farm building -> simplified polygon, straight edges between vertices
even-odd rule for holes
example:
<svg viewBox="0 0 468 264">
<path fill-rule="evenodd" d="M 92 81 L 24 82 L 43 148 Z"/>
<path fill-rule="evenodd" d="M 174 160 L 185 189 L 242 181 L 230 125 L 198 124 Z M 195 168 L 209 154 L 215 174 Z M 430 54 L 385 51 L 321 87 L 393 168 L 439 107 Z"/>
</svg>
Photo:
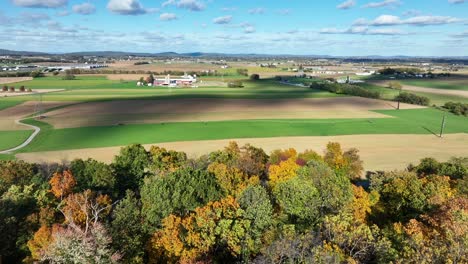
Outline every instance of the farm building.
<svg viewBox="0 0 468 264">
<path fill-rule="evenodd" d="M 172 87 L 179 86 L 191 86 L 195 83 L 197 82 L 197 77 L 195 74 L 194 76 L 185 74 L 184 75 L 178 78 L 173 78 L 172 79 L 170 75 L 168 75 L 164 78 L 156 78 L 154 81 L 154 86 L 174 86 Z"/>
</svg>

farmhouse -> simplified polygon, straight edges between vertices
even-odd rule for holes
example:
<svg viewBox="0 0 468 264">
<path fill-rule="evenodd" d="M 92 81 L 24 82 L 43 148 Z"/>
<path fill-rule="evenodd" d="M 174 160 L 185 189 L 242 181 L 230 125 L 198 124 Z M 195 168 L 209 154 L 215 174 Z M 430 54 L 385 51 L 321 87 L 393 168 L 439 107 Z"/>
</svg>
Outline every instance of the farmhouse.
<svg viewBox="0 0 468 264">
<path fill-rule="evenodd" d="M 173 87 L 178 86 L 191 86 L 195 83 L 197 82 L 197 76 L 195 75 L 189 75 L 185 74 L 182 76 L 178 78 L 172 78 L 169 74 L 164 78 L 156 78 L 154 81 L 154 86 L 169 86 Z"/>
</svg>

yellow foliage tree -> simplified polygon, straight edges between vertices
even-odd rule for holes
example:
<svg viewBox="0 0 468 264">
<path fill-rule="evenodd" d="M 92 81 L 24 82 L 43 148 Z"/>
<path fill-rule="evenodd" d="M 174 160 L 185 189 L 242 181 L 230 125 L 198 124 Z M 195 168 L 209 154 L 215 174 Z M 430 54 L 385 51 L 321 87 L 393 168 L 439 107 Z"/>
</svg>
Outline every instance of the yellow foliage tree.
<svg viewBox="0 0 468 264">
<path fill-rule="evenodd" d="M 208 170 L 215 175 L 218 182 L 221 187 L 224 188 L 227 194 L 236 196 L 237 195 L 250 185 L 254 185 L 260 183 L 259 177 L 257 176 L 250 177 L 237 168 L 231 167 L 221 163 L 213 163 L 209 165 Z"/>
<path fill-rule="evenodd" d="M 350 204 L 349 207 L 353 215 L 355 220 L 359 221 L 361 223 L 366 223 L 367 217 L 371 212 L 372 210 L 371 208 L 378 202 L 379 196 L 378 192 L 374 191 L 370 193 L 366 192 L 361 186 L 352 185 L 353 191 L 353 200 Z"/>
<path fill-rule="evenodd" d="M 300 167 L 296 162 L 296 157 L 294 156 L 295 157 L 291 157 L 285 161 L 280 162 L 278 165 L 274 164 L 270 166 L 268 171 L 269 175 L 269 186 L 273 189 L 278 183 L 286 181 L 290 179 L 291 179 L 297 175 L 297 172 Z"/>
</svg>

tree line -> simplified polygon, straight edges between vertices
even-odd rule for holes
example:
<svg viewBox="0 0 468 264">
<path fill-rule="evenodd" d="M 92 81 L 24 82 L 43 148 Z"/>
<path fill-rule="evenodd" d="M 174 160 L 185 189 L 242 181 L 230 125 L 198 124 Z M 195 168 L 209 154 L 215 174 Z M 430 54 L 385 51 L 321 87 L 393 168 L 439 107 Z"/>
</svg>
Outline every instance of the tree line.
<svg viewBox="0 0 468 264">
<path fill-rule="evenodd" d="M 363 181 L 363 163 L 356 148 L 343 150 L 339 143 L 330 142 L 322 154 L 309 149 L 300 153 L 294 149 L 276 150 L 268 155 L 260 148 L 231 142 L 226 148 L 197 158 L 190 158 L 184 153 L 153 146 L 148 151 L 140 145 L 124 146 L 110 165 L 90 159 L 61 164 L 34 164 L 21 161 L 0 161 L 0 256 L 5 263 L 285 263 L 466 263 L 468 243 L 467 199 L 468 187 L 468 158 L 453 158 L 445 163 L 428 158 L 402 171 L 368 173 Z"/>
</svg>

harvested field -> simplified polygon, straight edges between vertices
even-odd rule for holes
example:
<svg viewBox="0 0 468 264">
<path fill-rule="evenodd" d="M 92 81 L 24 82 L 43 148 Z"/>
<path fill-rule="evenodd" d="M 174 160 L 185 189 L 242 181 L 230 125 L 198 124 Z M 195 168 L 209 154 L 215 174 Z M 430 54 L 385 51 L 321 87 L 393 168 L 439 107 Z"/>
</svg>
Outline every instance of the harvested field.
<svg viewBox="0 0 468 264">
<path fill-rule="evenodd" d="M 33 89 L 32 92 L 18 92 L 20 91 L 12 92 L 4 92 L 0 91 L 0 97 L 12 97 L 30 95 L 39 94 L 43 94 L 47 93 L 64 91 L 66 89 L 41 89 L 39 90 Z"/>
<path fill-rule="evenodd" d="M 407 91 L 420 92 L 435 94 L 444 95 L 460 96 L 463 97 L 468 98 L 468 91 L 462 90 L 442 89 L 425 87 L 402 84 L 403 86 L 403 90 Z M 384 87 L 388 87 L 388 81 L 375 81 L 371 83 Z"/>
<path fill-rule="evenodd" d="M 32 77 L 0 77 L 0 84 L 6 84 L 20 82 L 25 81 L 29 81 L 33 79 Z"/>
<path fill-rule="evenodd" d="M 124 124 L 147 123 L 176 122 L 199 121 L 243 120 L 256 119 L 316 119 L 339 118 L 381 118 L 389 116 L 368 110 L 378 110 L 395 109 L 391 102 L 355 97 L 339 97 L 337 98 L 282 99 L 257 100 L 253 99 L 179 99 L 157 100 L 137 100 L 96 102 L 79 104 L 49 112 L 46 121 L 56 128 L 64 128 Z M 415 105 L 402 104 L 401 109 L 423 108 Z"/>
<path fill-rule="evenodd" d="M 30 130 L 30 128 L 16 124 L 15 120 L 34 114 L 36 107 L 36 101 L 29 101 L 19 105 L 13 106 L 0 111 L 0 131 L 23 130 Z M 44 110 L 60 106 L 67 105 L 73 102 L 42 102 L 42 109 Z"/>
<path fill-rule="evenodd" d="M 236 141 L 241 145 L 248 143 L 262 148 L 269 154 L 273 149 L 294 147 L 299 151 L 310 149 L 322 152 L 329 141 L 340 142 L 345 149 L 354 147 L 360 150 L 361 159 L 365 161 L 364 166 L 366 170 L 384 170 L 403 169 L 410 163 L 415 163 L 425 157 L 433 157 L 442 161 L 454 156 L 468 156 L 466 145 L 468 141 L 468 133 L 445 135 L 442 139 L 432 135 L 363 135 L 341 136 L 311 137 L 290 137 L 220 140 L 165 143 L 158 144 L 159 146 L 185 152 L 193 158 L 223 148 L 231 141 Z M 32 162 L 58 162 L 80 158 L 93 158 L 105 162 L 110 162 L 119 151 L 121 147 L 108 147 L 103 148 L 27 153 L 16 154 L 17 158 Z M 144 145 L 148 148 L 152 145 Z"/>
</svg>

